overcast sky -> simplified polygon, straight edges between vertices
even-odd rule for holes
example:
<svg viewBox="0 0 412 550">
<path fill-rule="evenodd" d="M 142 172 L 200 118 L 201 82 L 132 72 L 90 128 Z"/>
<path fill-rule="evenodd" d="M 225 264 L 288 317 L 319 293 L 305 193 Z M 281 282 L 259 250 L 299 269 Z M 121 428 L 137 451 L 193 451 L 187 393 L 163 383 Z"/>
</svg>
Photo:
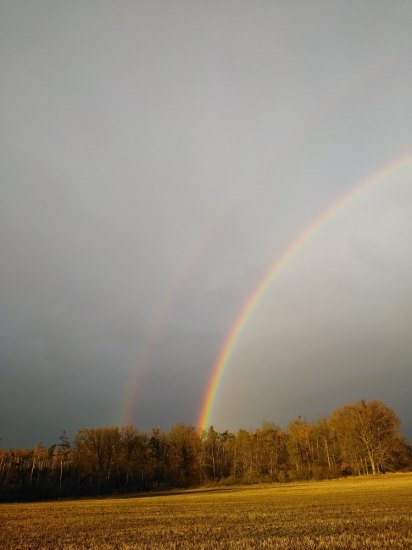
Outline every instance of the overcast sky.
<svg viewBox="0 0 412 550">
<path fill-rule="evenodd" d="M 196 423 L 206 387 L 221 348 L 243 305 L 277 258 L 322 212 L 357 184 L 412 151 L 412 3 L 408 1 L 171 1 L 0 1 L 0 267 L 0 435 L 4 448 L 57 441 L 62 430 L 118 424 L 128 420 L 144 430 L 156 425 L 166 429 L 177 422 Z M 211 418 L 217 429 L 255 428 L 265 419 L 284 425 L 298 414 L 311 419 L 362 398 L 378 398 L 395 408 L 412 437 L 410 394 L 412 383 L 412 167 L 406 166 L 348 205 L 289 261 L 285 269 L 276 277 L 246 325 L 224 373 Z"/>
</svg>

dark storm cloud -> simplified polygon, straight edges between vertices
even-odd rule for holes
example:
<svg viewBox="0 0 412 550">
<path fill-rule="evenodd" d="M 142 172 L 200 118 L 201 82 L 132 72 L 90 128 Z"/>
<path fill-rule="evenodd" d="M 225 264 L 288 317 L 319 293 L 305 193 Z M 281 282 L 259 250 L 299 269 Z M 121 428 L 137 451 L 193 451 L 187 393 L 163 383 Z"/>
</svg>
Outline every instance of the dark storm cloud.
<svg viewBox="0 0 412 550">
<path fill-rule="evenodd" d="M 119 423 L 141 355 L 160 318 L 164 318 L 136 396 L 135 422 L 141 427 L 196 421 L 205 387 L 219 350 L 243 303 L 282 250 L 338 196 L 412 147 L 409 5 L 374 2 L 351 5 L 222 2 L 218 7 L 206 3 L 80 2 L 66 4 L 3 2 L 0 8 L 1 45 L 0 224 L 1 279 L 0 296 L 0 436 L 5 447 L 55 441 L 62 429 Z M 390 404 L 406 415 L 409 346 L 407 333 L 412 309 L 409 299 L 411 214 L 410 173 L 406 173 L 394 192 L 351 214 L 356 230 L 341 244 L 340 270 L 323 271 L 336 241 L 327 242 L 287 275 L 280 305 L 276 294 L 265 297 L 269 313 L 256 311 L 256 329 L 245 333 L 242 356 L 254 365 L 254 375 L 234 357 L 229 365 L 213 421 L 224 429 L 244 422 L 254 426 L 270 414 L 270 403 L 275 400 L 274 420 L 281 422 L 299 413 L 311 415 L 360 397 L 387 398 Z M 282 388 L 259 381 L 269 375 L 274 354 L 282 372 Z M 277 350 L 270 341 L 274 325 L 283 334 Z M 315 355 L 321 331 L 325 356 Z M 328 321 L 331 310 L 340 312 L 338 325 Z M 375 232 L 369 219 L 378 217 L 382 222 Z M 239 399 L 243 402 L 244 421 L 236 412 Z M 314 311 L 320 330 L 312 335 Z M 323 282 L 313 286 L 318 272 L 324 273 Z M 296 337 L 301 338 L 300 355 L 296 355 Z M 298 295 L 306 310 L 295 309 Z M 391 363 L 391 384 L 384 366 Z M 367 344 L 351 345 L 352 337 Z"/>
</svg>

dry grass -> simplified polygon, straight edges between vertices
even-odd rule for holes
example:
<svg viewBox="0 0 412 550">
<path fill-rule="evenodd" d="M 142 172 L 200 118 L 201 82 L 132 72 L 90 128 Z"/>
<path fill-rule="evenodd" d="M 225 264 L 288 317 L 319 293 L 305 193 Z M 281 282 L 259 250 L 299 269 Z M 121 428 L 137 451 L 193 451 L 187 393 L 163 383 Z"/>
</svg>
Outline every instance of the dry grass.
<svg viewBox="0 0 412 550">
<path fill-rule="evenodd" d="M 180 494 L 143 498 L 88 500 L 45 503 L 0 505 L 0 547 L 5 549 L 76 548 L 102 549 L 163 548 L 195 549 L 208 548 L 286 548 L 299 549 L 310 548 L 357 549 L 368 548 L 381 549 L 412 548 L 412 474 L 395 474 L 375 478 L 351 479 L 270 486 L 241 487 L 214 491 L 190 491 Z"/>
</svg>

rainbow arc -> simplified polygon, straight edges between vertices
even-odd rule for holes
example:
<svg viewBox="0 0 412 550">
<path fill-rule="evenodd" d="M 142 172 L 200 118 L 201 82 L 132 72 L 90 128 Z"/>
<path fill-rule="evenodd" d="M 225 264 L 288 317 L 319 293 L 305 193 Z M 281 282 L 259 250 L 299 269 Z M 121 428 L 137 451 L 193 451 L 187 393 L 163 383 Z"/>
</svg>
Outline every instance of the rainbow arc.
<svg viewBox="0 0 412 550">
<path fill-rule="evenodd" d="M 295 241 L 286 248 L 266 273 L 241 309 L 225 340 L 213 369 L 202 403 L 198 419 L 198 426 L 203 429 L 207 429 L 210 423 L 210 419 L 217 396 L 220 384 L 226 367 L 248 321 L 268 288 L 279 273 L 283 270 L 294 255 L 344 208 L 376 185 L 386 180 L 412 163 L 412 152 L 409 153 L 395 160 L 358 184 L 329 207 L 302 232 Z"/>
</svg>

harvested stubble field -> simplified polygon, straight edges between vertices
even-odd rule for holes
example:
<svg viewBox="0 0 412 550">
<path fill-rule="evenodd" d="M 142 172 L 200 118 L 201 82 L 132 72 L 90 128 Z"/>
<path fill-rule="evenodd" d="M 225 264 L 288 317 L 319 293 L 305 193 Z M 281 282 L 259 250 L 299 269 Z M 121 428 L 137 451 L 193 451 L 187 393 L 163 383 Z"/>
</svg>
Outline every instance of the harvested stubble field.
<svg viewBox="0 0 412 550">
<path fill-rule="evenodd" d="M 294 549 L 315 548 L 353 549 L 371 548 L 378 549 L 412 548 L 412 474 L 395 474 L 373 478 L 345 479 L 329 481 L 191 491 L 175 494 L 139 498 L 66 501 L 48 503 L 6 504 L 0 506 L 0 547 L 5 549 L 76 548 L 102 549 L 163 548 L 195 549 L 208 548 L 290 548 Z"/>
</svg>

